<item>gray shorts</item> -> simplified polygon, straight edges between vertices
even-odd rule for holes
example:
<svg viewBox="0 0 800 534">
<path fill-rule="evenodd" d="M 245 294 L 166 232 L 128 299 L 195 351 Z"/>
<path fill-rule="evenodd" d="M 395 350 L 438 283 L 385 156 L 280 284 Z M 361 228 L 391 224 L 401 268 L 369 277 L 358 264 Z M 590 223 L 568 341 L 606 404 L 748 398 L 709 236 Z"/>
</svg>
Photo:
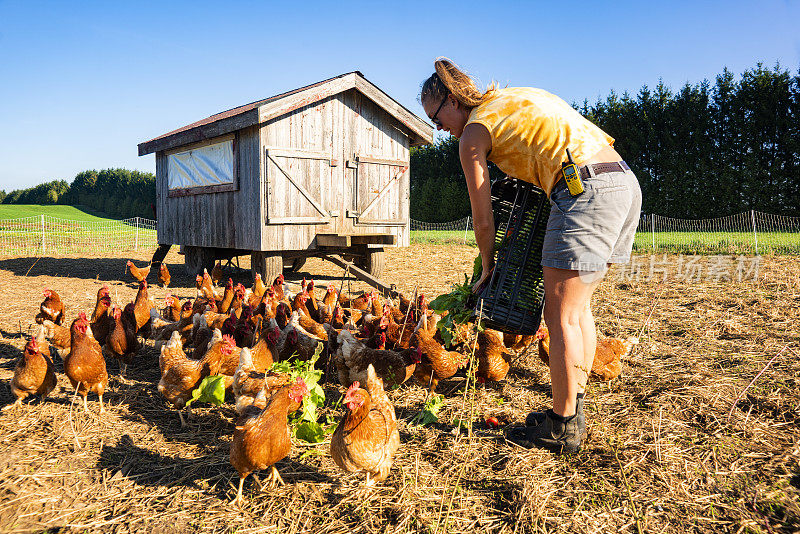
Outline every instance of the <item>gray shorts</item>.
<svg viewBox="0 0 800 534">
<path fill-rule="evenodd" d="M 541 265 L 549 267 L 583 271 L 604 271 L 609 263 L 625 263 L 629 262 L 635 234 L 639 223 L 642 198 L 638 180 L 631 170 L 624 172 L 612 172 L 599 174 L 583 180 L 584 192 L 575 197 L 570 194 L 563 179 L 557 182 L 550 195 L 551 208 L 544 241 Z"/>
</svg>

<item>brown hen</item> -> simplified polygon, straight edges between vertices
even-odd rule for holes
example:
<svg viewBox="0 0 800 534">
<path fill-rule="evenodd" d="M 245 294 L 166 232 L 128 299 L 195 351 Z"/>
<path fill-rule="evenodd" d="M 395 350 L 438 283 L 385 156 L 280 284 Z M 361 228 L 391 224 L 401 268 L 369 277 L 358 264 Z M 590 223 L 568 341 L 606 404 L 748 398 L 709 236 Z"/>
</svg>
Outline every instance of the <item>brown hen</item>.
<svg viewBox="0 0 800 534">
<path fill-rule="evenodd" d="M 70 354 L 64 359 L 64 370 L 72 385 L 83 398 L 85 412 L 89 412 L 86 400 L 89 390 L 99 395 L 100 413 L 104 412 L 102 400 L 105 390 L 108 386 L 108 378 L 105 361 L 102 354 L 102 350 L 99 344 L 92 336 L 85 313 L 81 312 L 78 318 L 74 320 L 70 328 L 71 338 L 71 345 Z"/>
<path fill-rule="evenodd" d="M 55 388 L 57 383 L 53 364 L 48 354 L 43 354 L 42 347 L 35 338 L 31 338 L 27 343 L 15 366 L 14 375 L 10 383 L 11 392 L 17 399 L 13 405 L 7 405 L 4 409 L 20 405 L 25 398 L 32 395 L 41 395 L 42 402 Z"/>
<path fill-rule="evenodd" d="M 361 388 L 359 382 L 354 382 L 347 391 L 343 401 L 347 410 L 331 438 L 330 452 L 335 463 L 346 472 L 366 472 L 366 486 L 370 486 L 387 478 L 393 462 L 393 458 L 400 445 L 400 440 L 394 408 L 384 390 L 382 380 L 378 378 L 372 364 L 367 367 L 366 389 Z"/>
<path fill-rule="evenodd" d="M 439 380 L 452 377 L 466 362 L 466 358 L 460 353 L 453 351 L 448 351 L 439 343 L 435 340 L 427 325 L 428 316 L 423 314 L 419 327 L 412 335 L 410 343 L 412 347 L 419 348 L 421 353 L 421 361 L 416 367 L 414 377 L 424 385 L 430 384 L 430 390 L 434 392 Z"/>
<path fill-rule="evenodd" d="M 141 268 L 135 266 L 132 261 L 128 260 L 126 266 L 127 270 L 129 270 L 134 279 L 139 282 L 145 281 L 151 269 L 151 264 L 148 264 L 147 267 Z"/>
<path fill-rule="evenodd" d="M 476 377 L 479 382 L 492 381 L 499 381 L 505 379 L 510 367 L 510 355 L 506 352 L 503 340 L 503 334 L 498 331 L 489 329 L 485 329 L 478 333 L 477 340 L 476 357 L 478 361 L 478 367 L 476 371 Z"/>
<path fill-rule="evenodd" d="M 301 406 L 303 397 L 309 392 L 304 380 L 298 377 L 294 384 L 282 387 L 269 398 L 263 410 L 253 406 L 248 407 L 238 419 L 230 451 L 230 462 L 239 473 L 240 479 L 237 495 L 235 502 L 241 505 L 243 501 L 242 491 L 244 479 L 252 472 L 272 467 L 267 482 L 271 484 L 284 484 L 274 464 L 288 455 L 291 450 L 291 436 L 287 418 L 289 414 L 295 411 Z M 265 392 L 258 394 L 265 398 Z"/>
<path fill-rule="evenodd" d="M 35 319 L 37 323 L 42 324 L 44 320 L 48 320 L 58 325 L 62 325 L 64 320 L 64 306 L 58 293 L 50 289 L 45 289 L 43 293 L 44 299 L 40 306 L 40 312 Z"/>
</svg>

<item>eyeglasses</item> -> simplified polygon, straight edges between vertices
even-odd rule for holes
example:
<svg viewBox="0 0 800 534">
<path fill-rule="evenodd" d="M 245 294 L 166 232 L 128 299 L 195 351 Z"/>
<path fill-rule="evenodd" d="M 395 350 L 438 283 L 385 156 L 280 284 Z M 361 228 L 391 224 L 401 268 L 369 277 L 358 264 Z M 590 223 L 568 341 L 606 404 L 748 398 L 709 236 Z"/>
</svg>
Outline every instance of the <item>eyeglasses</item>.
<svg viewBox="0 0 800 534">
<path fill-rule="evenodd" d="M 437 119 L 438 114 L 447 100 L 448 100 L 449 94 L 448 92 L 438 107 L 436 111 L 432 117 L 430 117 L 431 121 L 437 126 L 441 127 L 441 122 Z"/>
</svg>

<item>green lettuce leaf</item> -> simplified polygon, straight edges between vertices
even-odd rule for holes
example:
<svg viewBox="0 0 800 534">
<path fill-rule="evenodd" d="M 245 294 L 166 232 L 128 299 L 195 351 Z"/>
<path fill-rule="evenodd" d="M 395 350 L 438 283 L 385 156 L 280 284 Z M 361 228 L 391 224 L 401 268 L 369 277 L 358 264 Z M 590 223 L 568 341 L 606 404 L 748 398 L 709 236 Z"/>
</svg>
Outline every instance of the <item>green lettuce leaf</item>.
<svg viewBox="0 0 800 534">
<path fill-rule="evenodd" d="M 225 392 L 224 376 L 220 375 L 205 377 L 199 386 L 192 391 L 192 398 L 185 403 L 188 408 L 192 402 L 207 402 L 218 406 L 224 404 Z"/>
<path fill-rule="evenodd" d="M 295 436 L 300 439 L 309 443 L 319 443 L 325 440 L 326 434 L 326 429 L 320 424 L 315 421 L 303 421 L 297 425 L 295 432 Z"/>
</svg>

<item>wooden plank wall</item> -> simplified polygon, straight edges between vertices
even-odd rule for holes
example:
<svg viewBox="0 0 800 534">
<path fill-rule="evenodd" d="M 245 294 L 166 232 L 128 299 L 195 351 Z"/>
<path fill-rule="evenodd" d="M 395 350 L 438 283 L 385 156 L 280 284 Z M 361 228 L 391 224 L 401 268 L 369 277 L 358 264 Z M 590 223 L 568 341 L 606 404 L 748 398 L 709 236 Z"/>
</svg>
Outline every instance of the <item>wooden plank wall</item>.
<svg viewBox="0 0 800 534">
<path fill-rule="evenodd" d="M 254 250 L 260 247 L 263 209 L 258 193 L 260 184 L 260 140 L 258 127 L 251 127 L 236 132 L 236 158 L 238 178 L 238 191 L 174 197 L 168 198 L 167 159 L 164 152 L 156 153 L 157 225 L 159 243 Z"/>
<path fill-rule="evenodd" d="M 409 162 L 409 139 L 397 120 L 356 90 L 349 90 L 271 121 L 261 127 L 262 147 L 278 147 L 320 151 L 332 154 L 338 165 L 325 169 L 323 163 L 298 160 L 290 163 L 290 158 L 278 159 L 282 166 L 285 162 L 292 167 L 292 176 L 302 176 L 304 171 L 314 173 L 302 183 L 315 194 L 319 191 L 321 202 L 326 209 L 340 212 L 339 216 L 331 219 L 328 224 L 265 224 L 262 236 L 262 251 L 305 250 L 316 248 L 315 237 L 317 233 L 333 233 L 355 235 L 378 233 L 390 233 L 396 236 L 399 246 L 409 246 L 409 176 L 407 171 L 401 178 L 399 186 L 388 193 L 370 213 L 373 218 L 405 221 L 404 226 L 382 226 L 355 224 L 353 219 L 345 217 L 347 210 L 357 210 L 367 204 L 368 200 L 358 201 L 356 186 L 360 187 L 361 199 L 374 197 L 376 189 L 388 182 L 390 175 L 397 173 L 397 167 L 369 165 L 358 171 L 346 167 L 346 162 L 353 159 L 355 154 Z M 295 188 L 279 177 L 274 181 L 270 173 L 273 198 L 266 200 L 265 205 L 283 215 L 308 216 L 317 213 Z M 266 196 L 266 173 L 276 172 L 269 164 L 262 167 L 262 194 Z M 357 172 L 363 172 L 363 180 L 358 179 Z"/>
<path fill-rule="evenodd" d="M 338 210 L 341 202 L 342 171 L 340 130 L 341 103 L 337 97 L 333 96 L 265 123 L 260 129 L 262 152 L 268 147 L 317 151 L 331 154 L 337 161 L 336 167 L 320 160 L 309 160 L 290 158 L 278 158 L 278 162 L 311 193 L 328 211 Z M 263 204 L 280 217 L 319 215 L 303 195 L 271 165 L 261 165 L 261 175 Z M 334 233 L 338 231 L 339 218 L 331 218 L 328 224 L 267 224 L 266 213 L 261 223 L 263 227 L 261 245 L 263 251 L 296 250 L 306 250 L 313 247 L 316 233 Z M 272 198 L 267 198 L 266 182 L 269 171 Z"/>
<path fill-rule="evenodd" d="M 353 90 L 342 94 L 348 110 L 348 128 L 345 135 L 345 142 L 347 157 L 352 158 L 354 154 L 376 158 L 405 161 L 406 163 L 410 160 L 409 139 L 397 120 L 358 91 Z M 399 187 L 390 190 L 369 213 L 369 219 L 398 220 L 406 223 L 402 226 L 382 226 L 355 224 L 353 219 L 349 219 L 344 230 L 351 234 L 388 233 L 395 235 L 399 246 L 408 246 L 410 238 L 409 197 L 410 177 L 409 172 L 405 172 L 400 179 Z M 356 180 L 356 170 L 346 169 L 345 203 L 352 209 L 357 210 L 365 206 L 399 169 L 395 166 L 377 165 L 361 165 Z"/>
</svg>

